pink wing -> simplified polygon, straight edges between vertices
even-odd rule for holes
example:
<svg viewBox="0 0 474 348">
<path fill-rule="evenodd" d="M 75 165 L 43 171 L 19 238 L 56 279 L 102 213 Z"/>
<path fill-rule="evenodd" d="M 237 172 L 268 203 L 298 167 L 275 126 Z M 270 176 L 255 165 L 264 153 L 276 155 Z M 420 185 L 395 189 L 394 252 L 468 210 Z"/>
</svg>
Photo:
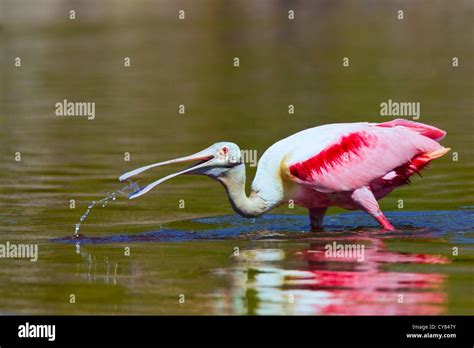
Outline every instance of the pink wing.
<svg viewBox="0 0 474 348">
<path fill-rule="evenodd" d="M 290 161 L 286 164 L 293 180 L 319 191 L 327 193 L 331 192 L 350 191 L 370 184 L 373 180 L 378 179 L 397 168 L 410 163 L 412 159 L 432 153 L 444 148 L 434 140 L 440 140 L 445 136 L 446 132 L 430 126 L 405 120 L 394 120 L 394 121 L 378 124 L 368 124 L 359 130 L 342 135 L 319 152 L 306 159 L 298 161 Z M 426 162 L 430 160 L 428 155 Z"/>
</svg>

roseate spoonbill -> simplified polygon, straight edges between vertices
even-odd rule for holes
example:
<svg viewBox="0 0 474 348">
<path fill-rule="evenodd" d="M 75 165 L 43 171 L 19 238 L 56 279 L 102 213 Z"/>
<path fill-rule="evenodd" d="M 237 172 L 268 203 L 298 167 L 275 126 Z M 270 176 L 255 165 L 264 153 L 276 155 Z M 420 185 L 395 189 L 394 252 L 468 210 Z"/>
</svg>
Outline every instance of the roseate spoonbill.
<svg viewBox="0 0 474 348">
<path fill-rule="evenodd" d="M 123 181 L 130 177 L 155 167 L 170 164 L 194 161 L 198 162 L 188 168 L 153 182 L 130 195 L 130 199 L 141 196 L 168 179 L 184 174 L 194 174 L 205 175 L 220 182 L 225 187 L 232 207 L 240 215 L 246 217 L 257 217 L 277 206 L 291 200 L 296 204 L 308 208 L 312 230 L 322 229 L 323 218 L 329 206 L 336 206 L 351 210 L 360 209 L 373 216 L 386 231 L 395 229 L 380 209 L 377 200 L 381 199 L 397 187 L 407 183 L 411 175 L 418 172 L 433 160 L 446 154 L 450 150 L 437 143 L 447 135 L 445 131 L 421 123 L 400 119 L 388 122 L 380 123 L 345 123 L 324 125 L 304 130 L 279 141 L 266 150 L 261 157 L 249 197 L 245 191 L 246 174 L 239 147 L 232 142 L 219 142 L 193 155 L 148 165 L 123 174 L 119 179 Z"/>
</svg>

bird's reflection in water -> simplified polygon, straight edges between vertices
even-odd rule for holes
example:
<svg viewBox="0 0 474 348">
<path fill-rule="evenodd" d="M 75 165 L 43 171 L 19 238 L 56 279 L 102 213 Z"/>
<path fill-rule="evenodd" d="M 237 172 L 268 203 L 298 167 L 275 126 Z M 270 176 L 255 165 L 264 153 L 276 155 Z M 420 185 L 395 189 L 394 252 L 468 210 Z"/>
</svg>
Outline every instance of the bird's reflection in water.
<svg viewBox="0 0 474 348">
<path fill-rule="evenodd" d="M 82 261 L 77 263 L 76 268 L 76 275 L 90 284 L 102 283 L 109 285 L 116 285 L 117 283 L 118 262 L 111 260 L 106 256 L 99 257 L 89 252 L 79 244 L 76 244 L 76 254 L 81 256 Z"/>
<path fill-rule="evenodd" d="M 280 249 L 264 249 L 242 250 L 235 261 L 235 268 L 218 272 L 230 277 L 231 287 L 229 291 L 217 293 L 216 308 L 218 314 L 230 313 L 239 314 L 277 315 L 282 314 L 345 315 L 431 315 L 442 314 L 445 310 L 446 296 L 443 289 L 445 276 L 437 273 L 420 273 L 390 270 L 390 266 L 405 264 L 444 264 L 450 261 L 442 256 L 419 254 L 405 254 L 387 250 L 383 239 L 367 236 L 363 237 L 320 238 L 310 243 L 308 249 L 286 254 Z M 353 255 L 334 256 L 327 253 L 327 245 L 364 245 L 363 258 Z"/>
</svg>

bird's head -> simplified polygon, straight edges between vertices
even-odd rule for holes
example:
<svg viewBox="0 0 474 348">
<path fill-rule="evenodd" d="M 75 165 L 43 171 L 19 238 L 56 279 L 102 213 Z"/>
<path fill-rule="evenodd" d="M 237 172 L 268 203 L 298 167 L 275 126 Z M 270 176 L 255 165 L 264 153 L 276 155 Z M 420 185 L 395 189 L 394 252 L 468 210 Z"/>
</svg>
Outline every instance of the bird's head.
<svg viewBox="0 0 474 348">
<path fill-rule="evenodd" d="M 189 162 L 196 162 L 183 170 L 169 175 L 151 183 L 130 195 L 130 199 L 136 198 L 146 193 L 156 186 L 174 177 L 185 174 L 190 174 L 205 175 L 215 179 L 218 179 L 226 174 L 235 167 L 242 164 L 241 157 L 241 152 L 239 148 L 235 143 L 227 142 L 218 142 L 203 150 L 195 154 L 149 165 L 135 169 L 120 176 L 118 180 L 124 181 L 133 176 L 155 167 L 171 164 Z"/>
</svg>

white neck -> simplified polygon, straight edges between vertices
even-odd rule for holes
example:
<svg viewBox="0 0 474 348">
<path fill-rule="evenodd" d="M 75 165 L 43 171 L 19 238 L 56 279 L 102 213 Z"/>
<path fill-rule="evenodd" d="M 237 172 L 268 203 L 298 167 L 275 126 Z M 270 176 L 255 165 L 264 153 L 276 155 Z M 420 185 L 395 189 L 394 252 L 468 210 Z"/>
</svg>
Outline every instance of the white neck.
<svg viewBox="0 0 474 348">
<path fill-rule="evenodd" d="M 257 217 L 269 210 L 273 208 L 272 204 L 268 202 L 262 197 L 261 192 L 252 191 L 248 198 L 245 191 L 246 174 L 245 171 L 245 164 L 239 164 L 231 169 L 227 172 L 216 179 L 222 183 L 226 190 L 231 204 L 234 210 L 240 215 L 246 217 Z"/>
</svg>

